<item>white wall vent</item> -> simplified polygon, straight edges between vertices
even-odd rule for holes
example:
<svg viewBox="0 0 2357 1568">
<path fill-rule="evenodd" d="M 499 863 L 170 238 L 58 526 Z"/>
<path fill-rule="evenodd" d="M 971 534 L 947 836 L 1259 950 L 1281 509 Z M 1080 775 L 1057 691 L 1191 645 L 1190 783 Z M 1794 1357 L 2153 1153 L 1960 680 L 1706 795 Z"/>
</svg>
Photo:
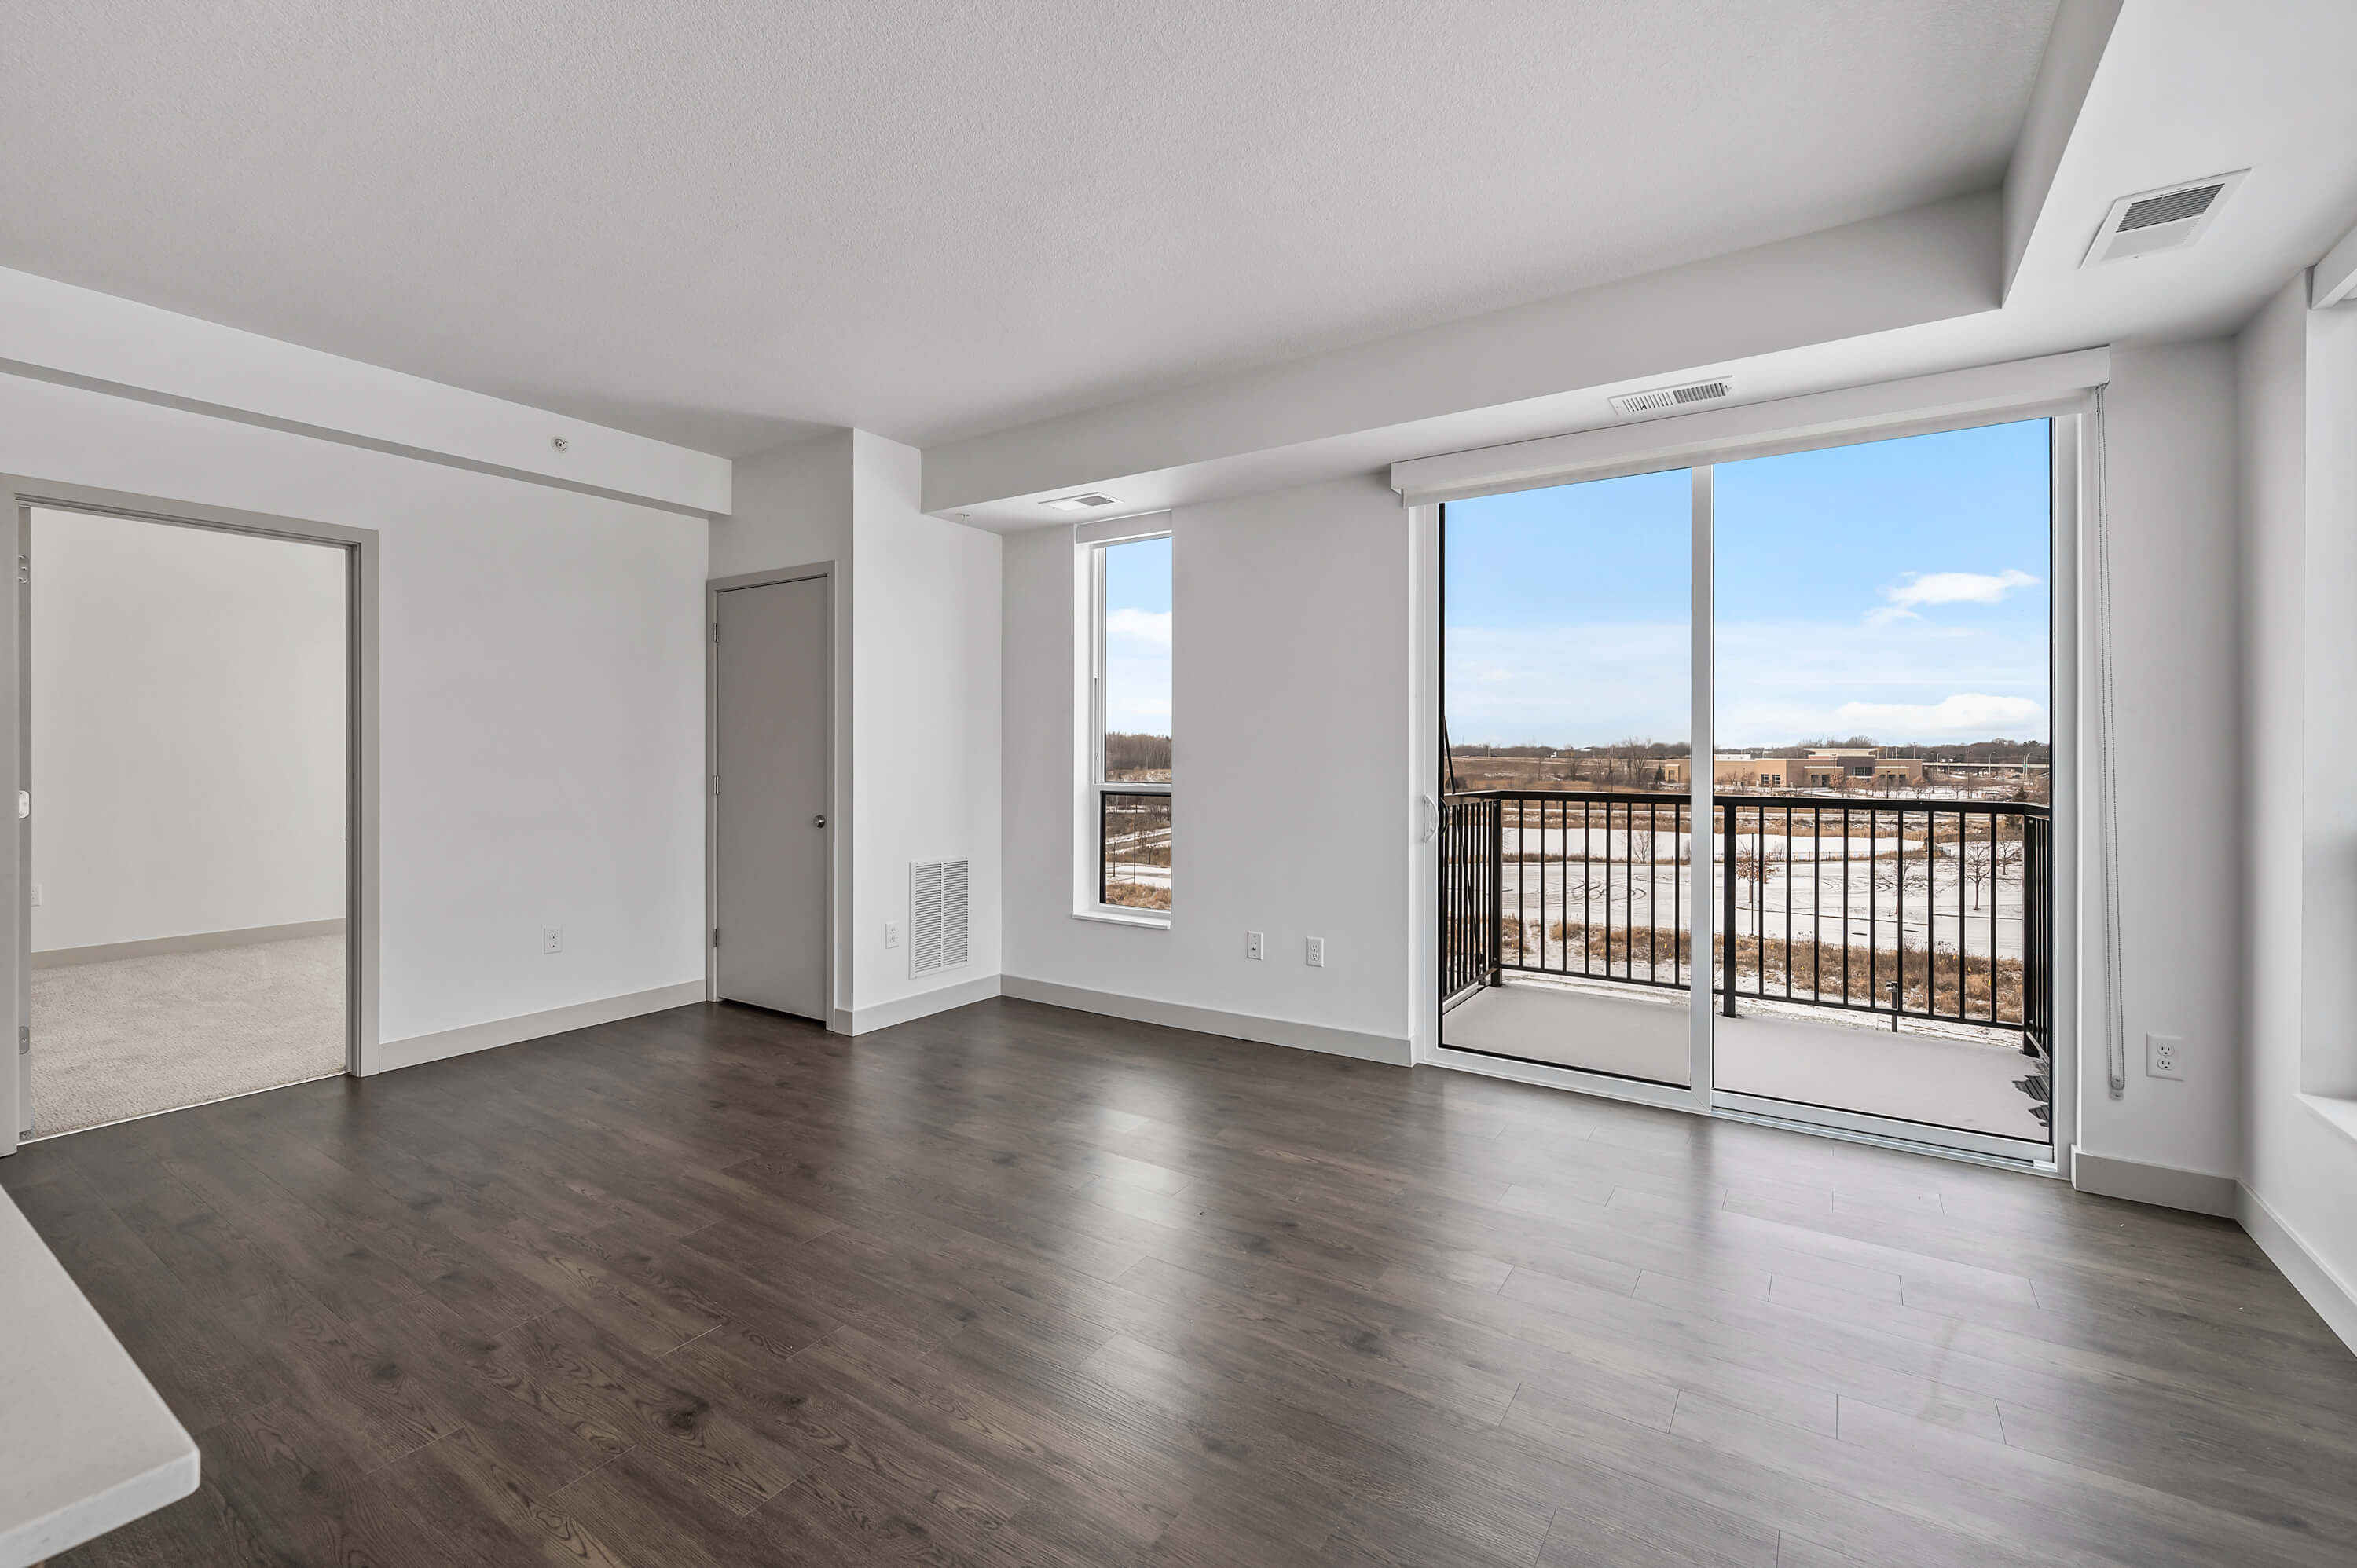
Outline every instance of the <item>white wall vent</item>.
<svg viewBox="0 0 2357 1568">
<path fill-rule="evenodd" d="M 910 864 L 910 973 L 912 978 L 965 963 L 969 955 L 969 860 L 960 859 Z"/>
<path fill-rule="evenodd" d="M 1096 510 L 1119 504 L 1117 499 L 1102 492 L 1085 492 L 1079 494 L 1043 500 L 1040 504 L 1049 509 L 1067 511 Z"/>
<path fill-rule="evenodd" d="M 2112 205 L 2081 263 L 2082 267 L 2187 246 L 2201 235 L 2248 171 L 2244 170 L 2141 192 L 2117 199 Z"/>
<path fill-rule="evenodd" d="M 1724 399 L 1731 394 L 1731 378 L 1721 377 L 1682 385 L 1611 397 L 1610 405 L 1616 413 L 1626 415 Z"/>
</svg>

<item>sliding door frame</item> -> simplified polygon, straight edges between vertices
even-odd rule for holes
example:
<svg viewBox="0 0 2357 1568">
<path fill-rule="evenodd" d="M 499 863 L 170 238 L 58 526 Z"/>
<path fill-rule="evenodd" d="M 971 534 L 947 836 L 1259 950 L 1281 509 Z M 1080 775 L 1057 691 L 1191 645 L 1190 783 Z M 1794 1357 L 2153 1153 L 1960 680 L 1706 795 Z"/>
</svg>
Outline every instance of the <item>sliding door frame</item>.
<svg viewBox="0 0 2357 1568">
<path fill-rule="evenodd" d="M 17 522 L 20 553 L 17 593 L 0 596 L 0 735 L 5 771 L 25 788 L 29 730 L 29 571 L 38 567 L 26 558 L 30 513 L 36 508 L 264 537 L 342 549 L 345 558 L 346 626 L 346 1072 L 367 1077 L 379 1071 L 380 928 L 378 594 L 379 537 L 377 531 L 36 478 L 0 475 L 0 490 Z M 0 982 L 15 1000 L 20 1048 L 0 1080 L 0 1155 L 15 1151 L 29 1102 L 23 1100 L 29 1013 L 30 817 L 19 815 L 17 832 L 0 840 Z"/>
<path fill-rule="evenodd" d="M 1437 962 L 1440 877 L 1436 843 L 1445 693 L 1445 501 L 1409 505 L 1411 558 L 1419 597 L 1411 624 L 1418 645 L 1413 673 L 1416 725 L 1410 764 L 1426 811 L 1415 877 L 1419 993 L 1412 1059 L 1458 1070 L 2052 1176 L 2068 1176 L 2078 1122 L 2082 993 L 2079 954 L 2102 935 L 2083 936 L 2092 912 L 2082 905 L 2082 856 L 2090 851 L 2081 831 L 2083 540 L 2091 515 L 2083 453 L 2100 448 L 2093 428 L 2101 416 L 2096 396 L 2088 392 L 1935 417 L 1889 419 L 1849 428 L 1744 438 L 1653 465 L 1619 463 L 1597 471 L 1502 484 L 1489 494 L 1684 467 L 1693 473 L 1691 757 L 1714 756 L 1715 655 L 1713 575 L 1717 466 L 1724 462 L 2044 419 L 2050 427 L 2050 585 L 2049 665 L 2053 920 L 2050 1129 L 2048 1145 L 1850 1112 L 1765 1099 L 1716 1088 L 1713 1070 L 1714 990 L 1719 958 L 1711 860 L 1699 850 L 1715 813 L 1713 769 L 1699 760 L 1690 768 L 1695 847 L 1685 872 L 1693 932 L 1689 1085 L 1665 1084 L 1444 1046 Z"/>
</svg>

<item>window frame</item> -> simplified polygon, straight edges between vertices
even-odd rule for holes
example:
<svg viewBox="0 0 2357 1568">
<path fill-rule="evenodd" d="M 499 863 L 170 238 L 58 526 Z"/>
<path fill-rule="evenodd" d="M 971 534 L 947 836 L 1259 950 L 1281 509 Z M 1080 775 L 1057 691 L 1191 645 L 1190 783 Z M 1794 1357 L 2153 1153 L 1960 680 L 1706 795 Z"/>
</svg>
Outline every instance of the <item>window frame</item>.
<svg viewBox="0 0 2357 1568">
<path fill-rule="evenodd" d="M 1176 777 L 1174 725 L 1173 782 L 1112 781 L 1106 778 L 1106 552 L 1114 547 L 1159 539 L 1175 539 L 1168 512 L 1082 525 L 1074 529 L 1076 547 L 1083 553 L 1085 577 L 1085 714 L 1082 745 L 1081 789 L 1077 800 L 1076 847 L 1084 851 L 1076 881 L 1075 917 L 1155 929 L 1168 929 L 1171 912 L 1105 901 L 1103 827 L 1107 796 L 1155 796 L 1171 800 Z"/>
</svg>

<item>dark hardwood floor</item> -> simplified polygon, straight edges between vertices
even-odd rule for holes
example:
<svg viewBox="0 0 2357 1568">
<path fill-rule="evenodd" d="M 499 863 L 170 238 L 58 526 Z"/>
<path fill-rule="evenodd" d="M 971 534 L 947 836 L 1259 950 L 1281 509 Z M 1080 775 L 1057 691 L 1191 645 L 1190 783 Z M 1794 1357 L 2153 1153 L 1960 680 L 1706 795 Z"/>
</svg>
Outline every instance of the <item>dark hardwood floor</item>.
<svg viewBox="0 0 2357 1568">
<path fill-rule="evenodd" d="M 2343 1564 L 2357 1561 L 2357 1363 L 2232 1224 L 2076 1196 L 2061 1184 L 1447 1073 L 1379 1067 L 999 1001 L 851 1041 L 745 1008 L 694 1007 L 361 1081 L 333 1079 L 37 1144 L 0 1165 L 4 1183 L 203 1445 L 200 1493 L 70 1557 L 73 1563 L 404 1565 L 855 1563 L 1599 1565 Z"/>
</svg>

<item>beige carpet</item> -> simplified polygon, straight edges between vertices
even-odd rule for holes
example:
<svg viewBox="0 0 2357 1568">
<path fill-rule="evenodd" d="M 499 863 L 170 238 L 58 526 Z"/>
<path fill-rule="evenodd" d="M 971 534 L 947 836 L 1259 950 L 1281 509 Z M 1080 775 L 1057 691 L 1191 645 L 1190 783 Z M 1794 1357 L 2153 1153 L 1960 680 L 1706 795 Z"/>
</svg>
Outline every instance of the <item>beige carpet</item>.
<svg viewBox="0 0 2357 1568">
<path fill-rule="evenodd" d="M 341 1072 L 345 1065 L 345 938 L 327 935 L 194 952 L 132 958 L 32 972 L 32 1099 L 37 1138 Z"/>
</svg>

